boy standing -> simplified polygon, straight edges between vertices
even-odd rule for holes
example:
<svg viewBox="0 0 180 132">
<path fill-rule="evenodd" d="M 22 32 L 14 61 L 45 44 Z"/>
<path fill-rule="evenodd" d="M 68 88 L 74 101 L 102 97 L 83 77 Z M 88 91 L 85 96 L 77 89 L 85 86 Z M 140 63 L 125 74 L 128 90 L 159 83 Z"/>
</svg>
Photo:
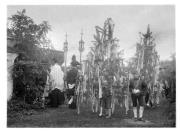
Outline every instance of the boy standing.
<svg viewBox="0 0 180 132">
<path fill-rule="evenodd" d="M 109 87 L 109 83 L 103 76 L 102 81 L 102 98 L 100 98 L 100 112 L 99 116 L 101 117 L 103 114 L 103 108 L 105 109 L 106 113 L 106 118 L 110 118 L 111 116 L 111 111 L 112 113 L 111 108 L 112 95 L 112 91 L 110 85 Z"/>
<path fill-rule="evenodd" d="M 133 107 L 134 119 L 135 121 L 140 120 L 138 121 L 143 121 L 142 116 L 143 118 L 144 106 L 144 96 L 147 89 L 147 86 L 144 80 L 144 76 L 138 77 L 140 76 L 136 76 L 133 81 L 130 82 L 130 86 L 129 86 L 131 94 L 132 101 L 133 103 Z M 137 116 L 137 101 L 140 107 L 139 110 L 139 119 Z"/>
</svg>

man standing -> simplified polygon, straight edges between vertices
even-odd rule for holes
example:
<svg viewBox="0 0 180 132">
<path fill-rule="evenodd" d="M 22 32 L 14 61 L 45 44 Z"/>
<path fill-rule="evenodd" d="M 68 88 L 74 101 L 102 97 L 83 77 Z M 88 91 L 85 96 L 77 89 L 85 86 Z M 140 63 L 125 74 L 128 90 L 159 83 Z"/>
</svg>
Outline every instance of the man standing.
<svg viewBox="0 0 180 132">
<path fill-rule="evenodd" d="M 101 79 L 102 85 L 101 83 L 102 87 L 102 97 L 100 97 L 100 112 L 99 117 L 102 117 L 103 113 L 103 109 L 105 109 L 106 113 L 106 118 L 111 118 L 111 114 L 112 110 L 111 107 L 112 95 L 112 91 L 111 86 L 112 88 L 111 83 L 112 85 L 111 80 L 112 80 L 111 75 L 110 77 L 107 71 L 105 71 L 104 74 Z"/>
<path fill-rule="evenodd" d="M 76 56 L 74 55 L 73 54 L 72 59 L 70 70 L 68 70 L 66 78 L 67 86 L 68 86 L 67 91 L 67 96 L 69 107 L 69 108 L 74 109 L 76 109 L 76 98 L 75 94 L 77 86 L 77 82 L 79 75 L 79 71 L 77 71 L 81 69 L 79 69 L 80 67 L 80 63 L 76 60 Z"/>
<path fill-rule="evenodd" d="M 130 82 L 130 86 L 129 86 L 131 94 L 132 101 L 133 103 L 133 107 L 134 119 L 135 121 L 140 120 L 138 121 L 143 121 L 142 116 L 143 118 L 144 104 L 144 97 L 147 87 L 147 86 L 144 80 L 144 76 L 138 77 L 140 76 L 135 76 L 134 80 Z M 139 119 L 137 116 L 137 101 L 140 107 L 139 108 Z"/>
<path fill-rule="evenodd" d="M 71 66 L 78 68 L 80 67 L 78 66 L 82 65 L 76 60 L 76 56 L 74 55 L 73 54 L 72 59 Z"/>
<path fill-rule="evenodd" d="M 64 84 L 63 77 L 63 72 L 59 64 L 58 64 L 56 59 L 54 57 L 53 62 L 53 64 L 50 69 L 50 75 L 49 73 L 50 79 L 51 87 L 52 85 L 50 96 L 49 94 L 50 99 L 50 103 L 52 107 L 58 107 L 58 105 L 62 104 L 64 101 L 65 100 L 63 92 L 64 89 L 63 84 Z"/>
<path fill-rule="evenodd" d="M 154 102 L 154 107 L 159 105 L 159 84 L 157 82 L 155 85 L 154 83 L 153 90 L 153 102 L 154 100 L 153 104 Z"/>
</svg>

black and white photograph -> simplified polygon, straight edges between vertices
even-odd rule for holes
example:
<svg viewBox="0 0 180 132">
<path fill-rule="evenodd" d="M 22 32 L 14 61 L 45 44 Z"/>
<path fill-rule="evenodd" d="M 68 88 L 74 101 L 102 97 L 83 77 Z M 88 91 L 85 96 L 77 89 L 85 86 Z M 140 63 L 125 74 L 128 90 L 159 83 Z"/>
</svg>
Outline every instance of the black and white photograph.
<svg viewBox="0 0 180 132">
<path fill-rule="evenodd" d="M 171 4 L 161 5 L 97 5 L 24 5 L 12 5 L 8 4 L 6 8 L 7 16 L 6 15 L 7 49 L 6 53 L 7 59 L 7 96 L 6 100 L 7 108 L 7 118 L 6 122 L 7 128 L 133 128 L 176 128 L 176 42 L 175 38 L 176 33 L 175 20 L 176 15 L 175 6 Z"/>
</svg>

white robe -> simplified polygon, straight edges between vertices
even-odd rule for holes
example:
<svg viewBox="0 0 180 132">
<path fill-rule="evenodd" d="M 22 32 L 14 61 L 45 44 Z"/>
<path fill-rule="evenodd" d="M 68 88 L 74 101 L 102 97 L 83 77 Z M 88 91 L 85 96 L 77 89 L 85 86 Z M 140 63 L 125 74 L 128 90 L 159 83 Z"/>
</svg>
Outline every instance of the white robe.
<svg viewBox="0 0 180 132">
<path fill-rule="evenodd" d="M 64 85 L 63 76 L 63 72 L 61 68 L 58 64 L 54 64 L 56 65 L 51 66 L 50 79 L 52 81 L 53 89 L 52 90 L 56 88 L 62 91 L 63 91 L 64 86 L 63 88 Z"/>
</svg>

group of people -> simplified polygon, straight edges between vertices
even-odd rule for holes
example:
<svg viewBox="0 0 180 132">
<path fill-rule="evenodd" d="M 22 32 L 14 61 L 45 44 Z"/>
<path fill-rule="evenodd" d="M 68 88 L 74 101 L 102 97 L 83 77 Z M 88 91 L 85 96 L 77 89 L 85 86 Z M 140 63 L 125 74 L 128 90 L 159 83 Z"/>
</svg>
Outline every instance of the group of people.
<svg viewBox="0 0 180 132">
<path fill-rule="evenodd" d="M 144 79 L 144 78 L 143 74 L 142 76 L 136 76 L 130 81 L 129 88 L 129 93 L 130 91 L 132 101 L 134 118 L 135 121 L 144 121 L 143 118 L 143 113 L 145 104 L 145 100 L 144 100 L 146 95 L 147 89 L 147 85 Z M 108 84 L 110 83 L 105 80 L 107 79 L 102 78 L 102 96 L 98 98 L 100 98 L 100 111 L 99 116 L 102 117 L 103 115 L 103 108 L 105 111 L 106 118 L 110 118 L 112 113 L 112 101 L 113 95 L 112 88 L 109 88 Z M 126 108 L 126 105 L 129 105 L 127 98 L 122 99 L 123 98 L 121 98 L 124 103 L 124 104 Z M 127 93 L 127 86 L 125 91 L 124 89 L 124 93 Z M 139 107 L 139 114 L 138 113 L 138 105 Z M 128 108 L 129 108 L 129 106 L 127 106 Z M 118 98 L 120 97 L 115 97 Z M 138 118 L 138 114 L 139 116 Z"/>
<path fill-rule="evenodd" d="M 43 98 L 44 102 L 48 97 L 49 101 L 48 104 L 52 107 L 57 107 L 62 104 L 65 99 L 64 96 L 64 83 L 63 78 L 64 74 L 61 67 L 58 63 L 56 59 L 54 58 L 52 61 L 52 65 L 49 70 L 48 72 L 47 70 L 47 77 L 46 86 L 44 90 Z"/>
<path fill-rule="evenodd" d="M 67 78 L 64 73 L 63 68 L 59 65 L 57 60 L 55 59 L 57 58 L 53 58 L 51 67 L 50 68 L 48 72 L 47 70 L 47 77 L 46 88 L 44 89 L 43 100 L 45 104 L 45 101 L 48 97 L 48 104 L 52 107 L 57 107 L 65 102 L 66 96 L 64 95 L 68 95 L 71 91 L 68 92 L 68 94 L 64 94 L 68 91 L 65 87 L 65 81 L 63 81 Z M 81 66 L 80 65 L 80 63 L 76 60 L 76 56 L 74 55 L 73 54 L 71 65 L 72 68 Z M 75 76 L 77 75 L 76 73 Z M 74 81 L 73 79 L 72 81 Z"/>
<path fill-rule="evenodd" d="M 53 59 L 53 63 L 48 74 L 47 85 L 48 83 L 48 88 L 46 88 L 44 94 L 44 99 L 48 96 L 50 100 L 49 104 L 53 107 L 57 107 L 62 104 L 63 104 L 66 99 L 68 100 L 68 103 L 70 107 L 72 107 L 76 108 L 77 107 L 69 104 L 73 104 L 73 101 L 75 92 L 76 79 L 77 75 L 77 71 L 75 70 L 75 72 L 71 74 L 64 76 L 64 73 L 61 67 L 58 63 L 56 59 Z M 149 88 L 148 85 L 145 80 L 143 75 L 135 75 L 133 79 L 130 80 L 129 85 L 129 94 L 130 92 L 132 102 L 134 119 L 136 121 L 144 121 L 143 118 L 144 106 L 149 103 L 150 97 L 147 98 Z M 109 87 L 110 82 L 107 81 L 112 79 L 107 79 L 108 75 L 101 77 L 101 86 L 98 85 L 98 87 L 102 87 L 102 90 L 99 95 L 100 109 L 100 111 L 99 116 L 102 117 L 103 115 L 103 111 L 106 110 L 106 118 L 110 118 L 112 113 L 112 103 L 113 93 L 112 88 Z M 80 64 L 76 59 L 76 55 L 73 55 L 71 65 L 71 69 L 78 69 L 81 65 Z M 154 86 L 154 95 L 156 99 L 157 103 L 159 103 L 157 93 L 158 86 Z M 65 79 L 68 83 L 69 84 L 65 84 Z M 64 89 L 66 85 L 67 89 Z M 75 103 L 74 103 L 75 106 L 77 104 Z"/>
<path fill-rule="evenodd" d="M 133 117 L 135 121 L 144 121 L 143 116 L 144 111 L 145 107 L 150 107 L 154 108 L 160 105 L 160 98 L 162 98 L 164 94 L 163 94 L 165 90 L 164 85 L 160 82 L 156 82 L 155 84 L 147 82 L 147 80 L 143 74 L 139 75 L 135 74 L 129 81 L 125 79 L 121 79 L 123 80 L 119 81 L 120 83 L 116 89 L 114 89 L 114 94 L 113 91 L 108 84 L 110 84 L 110 82 L 107 82 L 106 79 L 102 78 L 102 95 L 99 100 L 100 100 L 100 111 L 99 116 L 101 117 L 103 114 L 103 109 L 105 109 L 106 113 L 105 111 L 106 118 L 110 118 L 114 110 L 113 105 L 118 104 L 116 103 L 117 101 L 119 105 L 126 108 L 126 114 L 128 114 L 129 107 L 132 106 L 133 108 L 133 113 L 134 117 Z M 117 92 L 119 91 L 120 93 Z M 129 98 L 130 96 L 130 100 Z M 119 100 L 120 98 L 120 102 Z"/>
</svg>

